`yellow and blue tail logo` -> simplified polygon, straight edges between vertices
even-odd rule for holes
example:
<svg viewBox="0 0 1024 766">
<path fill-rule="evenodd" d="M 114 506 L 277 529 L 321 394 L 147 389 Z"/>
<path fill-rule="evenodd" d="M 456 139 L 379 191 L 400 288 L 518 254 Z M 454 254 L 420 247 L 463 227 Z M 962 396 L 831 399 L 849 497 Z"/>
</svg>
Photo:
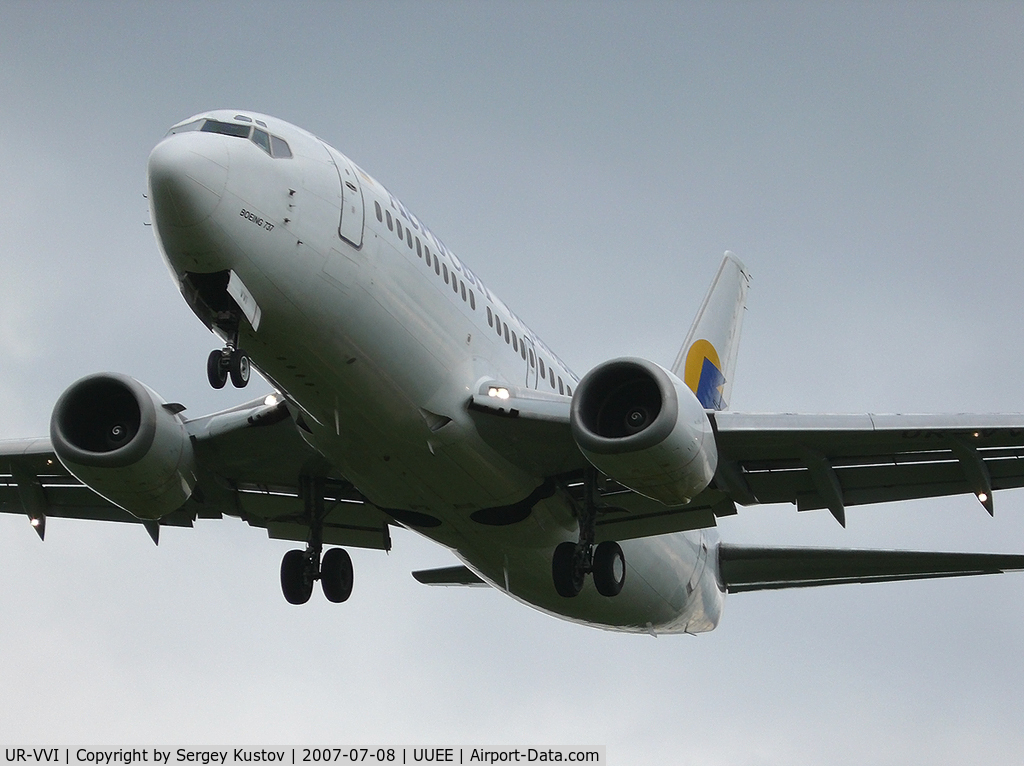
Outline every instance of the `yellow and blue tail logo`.
<svg viewBox="0 0 1024 766">
<path fill-rule="evenodd" d="M 684 382 L 692 390 L 703 407 L 707 409 L 722 410 L 728 406 L 723 397 L 723 392 L 726 380 L 721 368 L 720 358 L 715 348 L 708 340 L 699 339 L 691 345 L 687 353 L 684 371 Z"/>
</svg>

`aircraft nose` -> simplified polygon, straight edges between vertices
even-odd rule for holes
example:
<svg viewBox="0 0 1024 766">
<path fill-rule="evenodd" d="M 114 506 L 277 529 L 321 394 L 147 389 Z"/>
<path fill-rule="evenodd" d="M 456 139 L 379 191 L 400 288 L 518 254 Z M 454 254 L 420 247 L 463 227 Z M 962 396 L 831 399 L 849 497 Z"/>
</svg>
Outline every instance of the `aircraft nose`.
<svg viewBox="0 0 1024 766">
<path fill-rule="evenodd" d="M 204 221 L 212 215 L 219 203 L 227 181 L 229 161 L 228 149 L 223 137 L 202 133 L 185 133 L 170 136 L 157 145 L 150 154 L 148 165 L 149 193 L 155 221 L 159 228 L 168 226 L 182 228 L 193 226 Z"/>
</svg>

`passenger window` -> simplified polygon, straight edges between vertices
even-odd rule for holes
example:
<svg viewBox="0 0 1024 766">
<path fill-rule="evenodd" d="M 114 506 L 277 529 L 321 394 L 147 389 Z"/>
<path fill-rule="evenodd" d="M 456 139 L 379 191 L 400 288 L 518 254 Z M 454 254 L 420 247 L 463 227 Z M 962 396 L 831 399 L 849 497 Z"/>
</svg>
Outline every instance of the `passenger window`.
<svg viewBox="0 0 1024 766">
<path fill-rule="evenodd" d="M 268 133 L 260 129 L 257 128 L 253 130 L 251 138 L 252 141 L 269 154 L 271 153 L 270 141 L 270 137 Z"/>
<path fill-rule="evenodd" d="M 449 275 L 448 270 L 446 264 L 442 266 L 443 270 L 443 278 L 446 285 L 449 283 Z"/>
<path fill-rule="evenodd" d="M 474 292 L 471 288 L 469 291 L 469 297 L 470 305 L 473 310 L 476 310 L 476 305 Z"/>
<path fill-rule="evenodd" d="M 504 327 L 504 337 L 506 344 L 510 343 L 510 339 L 509 328 L 508 324 L 506 323 Z"/>
<path fill-rule="evenodd" d="M 404 235 L 403 228 L 401 222 L 396 217 L 396 229 L 399 239 L 403 239 Z"/>
<path fill-rule="evenodd" d="M 518 341 L 517 337 L 514 331 L 511 334 L 512 340 L 512 344 L 514 351 L 518 352 L 519 348 Z"/>
<path fill-rule="evenodd" d="M 392 217 L 390 211 L 385 211 L 387 222 L 387 226 L 389 230 L 393 230 L 393 224 Z"/>
<path fill-rule="evenodd" d="M 566 389 L 567 395 L 571 397 L 572 395 L 572 390 L 570 387 L 566 386 Z"/>
<path fill-rule="evenodd" d="M 495 316 L 495 327 L 497 335 L 501 338 L 502 330 L 502 325 L 501 321 L 499 317 Z"/>
<path fill-rule="evenodd" d="M 536 366 L 535 363 L 535 358 L 534 353 L 532 349 L 530 349 L 529 352 L 529 359 L 530 367 L 532 368 Z"/>
<path fill-rule="evenodd" d="M 520 345 L 520 349 L 521 355 L 523 360 L 526 361 L 527 357 L 527 353 L 525 340 L 523 340 Z"/>
<path fill-rule="evenodd" d="M 464 282 L 460 283 L 461 289 L 461 296 L 464 302 L 468 301 L 467 300 L 467 292 L 466 287 Z"/>
<path fill-rule="evenodd" d="M 412 230 L 407 227 L 406 230 L 406 237 L 408 246 L 411 250 L 413 247 L 413 241 Z"/>
<path fill-rule="evenodd" d="M 555 388 L 555 378 L 554 369 L 549 367 L 549 376 L 550 384 L 553 389 Z"/>
<path fill-rule="evenodd" d="M 559 393 L 563 395 L 564 395 L 564 389 L 563 382 L 560 376 L 558 378 L 558 385 Z"/>
<path fill-rule="evenodd" d="M 425 247 L 425 262 L 429 269 L 431 265 L 431 256 L 430 252 L 429 247 Z"/>
<path fill-rule="evenodd" d="M 375 201 L 375 206 L 376 216 L 379 222 L 383 222 L 383 216 L 381 207 L 379 202 Z"/>
<path fill-rule="evenodd" d="M 437 257 L 435 257 L 434 260 L 434 267 L 435 273 L 436 275 L 440 275 L 440 263 Z"/>
<path fill-rule="evenodd" d="M 493 327 L 493 315 L 490 307 L 488 306 L 486 310 L 487 314 L 487 318 L 489 327 Z"/>
<path fill-rule="evenodd" d="M 543 359 L 538 357 L 540 374 L 543 379 L 546 375 L 545 365 Z M 531 356 L 532 358 L 532 351 Z"/>
<path fill-rule="evenodd" d="M 421 243 L 418 237 L 416 239 L 416 250 L 418 257 L 422 258 L 422 254 Z"/>
<path fill-rule="evenodd" d="M 454 292 L 458 295 L 459 291 L 458 284 L 459 286 L 459 281 L 455 274 L 453 270 L 451 277 L 452 281 L 451 282 Z"/>
</svg>

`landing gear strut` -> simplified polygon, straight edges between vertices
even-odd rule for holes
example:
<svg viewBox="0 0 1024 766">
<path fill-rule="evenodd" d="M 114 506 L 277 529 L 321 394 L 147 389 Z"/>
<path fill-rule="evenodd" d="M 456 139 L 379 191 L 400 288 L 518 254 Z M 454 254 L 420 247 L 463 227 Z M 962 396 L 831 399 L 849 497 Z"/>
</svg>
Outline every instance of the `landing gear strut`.
<svg viewBox="0 0 1024 766">
<path fill-rule="evenodd" d="M 310 528 L 310 537 L 305 550 L 290 550 L 283 556 L 280 572 L 282 590 L 286 600 L 292 604 L 305 604 L 311 596 L 314 582 L 319 579 L 325 596 L 330 602 L 339 603 L 346 601 L 351 594 L 353 585 L 353 566 L 348 552 L 341 548 L 332 548 L 321 556 L 323 546 L 322 533 L 325 514 L 324 503 L 324 483 L 322 477 L 302 477 L 300 484 Z"/>
<path fill-rule="evenodd" d="M 243 388 L 248 384 L 251 373 L 251 366 L 249 358 L 245 351 L 237 348 L 238 335 L 237 330 L 232 333 L 223 349 L 216 349 L 209 354 L 207 361 L 207 372 L 210 385 L 216 390 L 224 387 L 229 377 L 234 387 Z"/>
<path fill-rule="evenodd" d="M 621 593 L 625 580 L 625 563 L 623 551 L 617 542 L 606 541 L 594 546 L 597 508 L 594 496 L 596 490 L 597 470 L 589 465 L 584 473 L 584 500 L 582 509 L 578 509 L 579 539 L 578 543 L 564 542 L 556 547 L 552 560 L 552 575 L 557 594 L 567 598 L 575 597 L 581 592 L 587 574 L 593 574 L 595 587 L 602 596 L 612 597 Z"/>
</svg>

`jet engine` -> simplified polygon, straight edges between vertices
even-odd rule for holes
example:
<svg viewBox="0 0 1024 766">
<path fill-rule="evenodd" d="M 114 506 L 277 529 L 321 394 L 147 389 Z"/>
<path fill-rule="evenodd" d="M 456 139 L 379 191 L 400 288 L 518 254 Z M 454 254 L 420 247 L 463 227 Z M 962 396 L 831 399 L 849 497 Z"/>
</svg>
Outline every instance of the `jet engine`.
<svg viewBox="0 0 1024 766">
<path fill-rule="evenodd" d="M 709 484 L 717 466 L 718 454 L 710 422 L 702 406 L 688 387 L 672 373 L 652 362 L 637 358 L 622 358 L 602 363 L 583 377 L 573 397 L 571 408 L 571 427 L 574 438 L 585 456 L 598 470 L 632 490 L 670 506 L 685 504 Z"/>
<path fill-rule="evenodd" d="M 67 470 L 99 495 L 138 518 L 157 519 L 179 508 L 191 495 L 196 482 L 194 452 L 183 422 L 179 416 L 180 406 L 168 405 L 152 390 L 130 377 L 114 373 L 100 373 L 82 378 L 67 389 L 58 400 L 51 415 L 50 436 L 54 451 Z"/>
</svg>

